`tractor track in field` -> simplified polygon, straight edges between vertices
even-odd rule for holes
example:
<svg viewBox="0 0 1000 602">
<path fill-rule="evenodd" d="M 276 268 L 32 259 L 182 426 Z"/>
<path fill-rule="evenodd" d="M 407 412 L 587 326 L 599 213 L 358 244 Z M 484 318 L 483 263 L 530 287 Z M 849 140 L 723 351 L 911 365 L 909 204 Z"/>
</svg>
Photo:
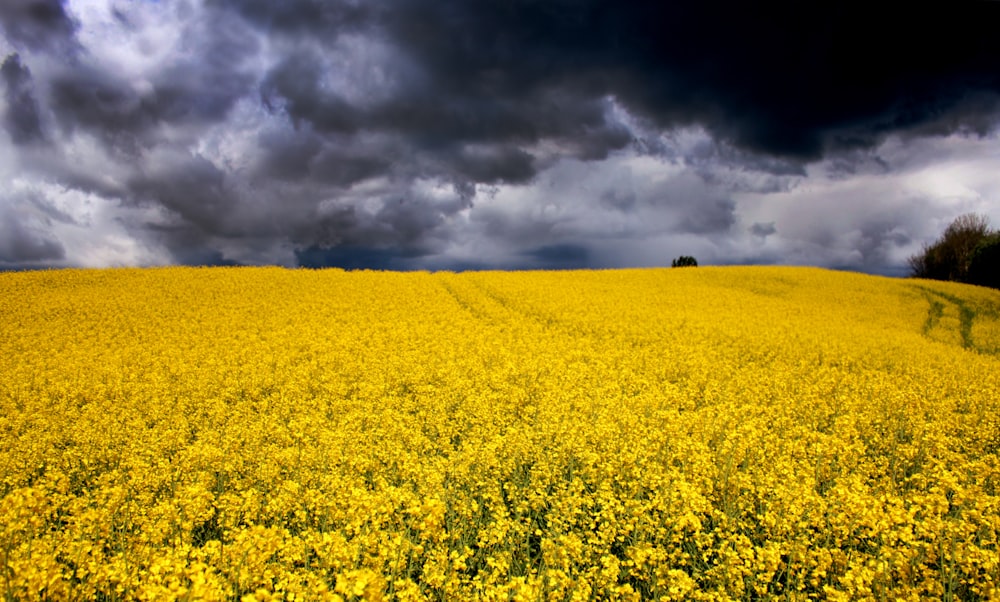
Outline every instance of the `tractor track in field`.
<svg viewBox="0 0 1000 602">
<path fill-rule="evenodd" d="M 925 287 L 917 286 L 929 304 L 928 313 L 923 326 L 923 334 L 929 338 L 932 332 L 938 325 L 943 317 L 948 305 L 954 306 L 957 310 L 959 321 L 959 334 L 961 338 L 963 348 L 979 352 L 983 352 L 974 342 L 972 334 L 972 328 L 976 315 L 976 311 L 960 298 Z"/>
</svg>

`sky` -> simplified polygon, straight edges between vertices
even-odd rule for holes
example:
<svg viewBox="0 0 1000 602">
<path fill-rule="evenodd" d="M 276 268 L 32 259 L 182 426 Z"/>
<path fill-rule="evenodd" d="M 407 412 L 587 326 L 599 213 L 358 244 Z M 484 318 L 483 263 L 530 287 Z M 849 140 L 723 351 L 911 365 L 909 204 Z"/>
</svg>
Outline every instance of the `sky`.
<svg viewBox="0 0 1000 602">
<path fill-rule="evenodd" d="M 956 216 L 973 211 L 1000 222 L 1000 2 L 753 2 L 726 0 L 2 0 L 0 12 L 0 269 L 176 265 L 276 265 L 406 270 L 543 269 L 664 266 L 680 255 L 696 256 L 700 264 L 811 265 L 889 275 L 907 275 L 907 258 L 935 240 Z"/>
</svg>

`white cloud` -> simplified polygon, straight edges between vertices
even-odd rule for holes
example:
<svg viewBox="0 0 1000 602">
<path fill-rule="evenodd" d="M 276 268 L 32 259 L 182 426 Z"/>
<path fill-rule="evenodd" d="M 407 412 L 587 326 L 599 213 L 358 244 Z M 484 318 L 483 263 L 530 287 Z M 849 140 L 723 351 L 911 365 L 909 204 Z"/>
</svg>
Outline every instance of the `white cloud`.
<svg viewBox="0 0 1000 602">
<path fill-rule="evenodd" d="M 129 2 L 118 0 L 70 0 L 68 10 L 81 23 L 76 37 L 87 50 L 88 58 L 128 80 L 138 89 L 148 85 L 147 75 L 158 70 L 184 52 L 183 28 L 186 22 L 198 16 L 188 2 Z"/>
</svg>

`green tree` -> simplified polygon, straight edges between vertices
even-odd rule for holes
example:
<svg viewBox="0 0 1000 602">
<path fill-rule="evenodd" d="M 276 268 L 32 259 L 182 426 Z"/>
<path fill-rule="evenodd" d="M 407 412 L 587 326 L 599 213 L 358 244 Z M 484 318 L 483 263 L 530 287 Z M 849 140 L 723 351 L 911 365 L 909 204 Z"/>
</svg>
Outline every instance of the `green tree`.
<svg viewBox="0 0 1000 602">
<path fill-rule="evenodd" d="M 1000 231 L 994 231 L 983 239 L 976 248 L 971 258 L 969 270 L 969 283 L 1000 289 Z"/>
<path fill-rule="evenodd" d="M 989 229 L 989 219 L 984 215 L 969 213 L 958 217 L 947 227 L 943 235 L 931 245 L 925 245 L 921 253 L 911 256 L 908 261 L 913 277 L 966 282 L 970 282 L 970 269 L 974 255 L 981 244 L 995 233 Z"/>
<path fill-rule="evenodd" d="M 696 259 L 692 256 L 681 256 L 672 261 L 672 267 L 697 267 L 698 264 Z"/>
</svg>

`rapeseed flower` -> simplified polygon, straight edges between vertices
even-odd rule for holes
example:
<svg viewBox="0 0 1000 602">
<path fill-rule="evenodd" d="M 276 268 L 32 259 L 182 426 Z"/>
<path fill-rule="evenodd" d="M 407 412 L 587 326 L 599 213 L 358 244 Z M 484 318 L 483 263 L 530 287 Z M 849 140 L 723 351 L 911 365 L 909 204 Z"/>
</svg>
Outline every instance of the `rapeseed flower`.
<svg viewBox="0 0 1000 602">
<path fill-rule="evenodd" d="M 1000 293 L 952 283 L 890 279 L 804 268 L 727 268 L 466 274 L 172 268 L 0 273 L 0 584 L 7 599 L 479 600 L 990 599 L 1000 598 L 1000 381 Z"/>
</svg>

